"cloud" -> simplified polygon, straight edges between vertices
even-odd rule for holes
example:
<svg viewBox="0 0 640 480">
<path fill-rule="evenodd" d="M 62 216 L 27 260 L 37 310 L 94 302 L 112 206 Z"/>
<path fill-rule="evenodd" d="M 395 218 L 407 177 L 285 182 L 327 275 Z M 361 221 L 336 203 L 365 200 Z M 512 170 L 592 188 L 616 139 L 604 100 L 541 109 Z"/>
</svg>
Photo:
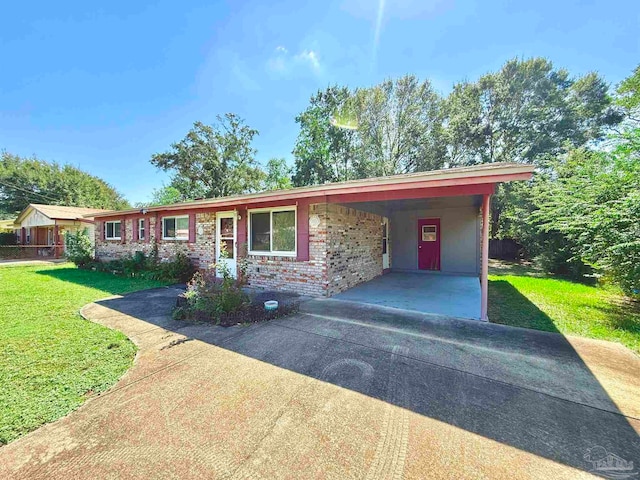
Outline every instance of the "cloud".
<svg viewBox="0 0 640 480">
<path fill-rule="evenodd" d="M 319 72 L 321 67 L 317 52 L 313 50 L 305 50 L 294 57 L 296 61 L 304 63 L 308 63 L 314 71 Z"/>
<path fill-rule="evenodd" d="M 315 74 L 321 73 L 322 67 L 319 55 L 316 50 L 309 49 L 305 49 L 297 53 L 292 55 L 286 47 L 282 46 L 277 46 L 272 53 L 266 63 L 266 68 L 268 72 L 284 75 L 292 75 L 303 74 L 309 71 Z"/>
</svg>

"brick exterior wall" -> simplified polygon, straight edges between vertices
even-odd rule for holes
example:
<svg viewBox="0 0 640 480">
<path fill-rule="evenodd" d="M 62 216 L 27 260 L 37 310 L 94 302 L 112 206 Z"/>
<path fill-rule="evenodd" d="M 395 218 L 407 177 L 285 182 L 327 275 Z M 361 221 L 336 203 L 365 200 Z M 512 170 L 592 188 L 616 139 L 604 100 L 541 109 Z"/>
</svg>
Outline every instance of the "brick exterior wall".
<svg viewBox="0 0 640 480">
<path fill-rule="evenodd" d="M 199 268 L 206 268 L 215 261 L 215 235 L 216 223 L 215 212 L 196 213 L 196 243 L 190 243 L 184 240 L 173 241 L 156 238 L 156 222 L 161 221 L 159 216 L 156 220 L 154 215 L 148 215 L 149 227 L 145 234 L 149 239 L 138 240 L 134 241 L 133 229 L 137 227 L 137 222 L 140 217 L 125 218 L 125 244 L 120 240 L 106 240 L 101 238 L 102 222 L 95 233 L 96 243 L 96 258 L 106 261 L 115 259 L 127 255 L 132 255 L 137 251 L 142 251 L 146 254 L 150 253 L 157 239 L 158 254 L 161 259 L 168 259 L 174 256 L 179 249 L 185 252 Z"/>
<path fill-rule="evenodd" d="M 278 290 L 287 290 L 313 296 L 324 295 L 333 295 L 382 274 L 382 237 L 380 216 L 333 204 L 321 204 L 309 205 L 309 219 L 314 219 L 309 225 L 309 259 L 304 261 L 289 257 L 251 255 L 247 256 L 247 269 L 249 286 Z M 156 238 L 156 216 L 148 215 L 149 227 L 146 233 L 149 239 L 134 241 L 133 229 L 137 227 L 138 217 L 126 218 L 124 225 L 125 231 L 125 242 L 118 240 L 105 240 L 101 238 L 102 221 L 96 231 L 96 257 L 101 260 L 110 260 L 142 251 L 148 254 L 157 240 L 159 258 L 167 259 L 173 256 L 178 249 L 184 250 L 199 268 L 208 268 L 215 260 L 216 216 L 214 212 L 195 213 L 195 243 L 184 241 L 164 241 Z M 239 245 L 238 249 L 241 253 L 245 246 Z"/>
<path fill-rule="evenodd" d="M 327 260 L 329 277 L 327 295 L 332 296 L 354 286 L 372 279 L 382 274 L 382 217 L 377 215 L 338 205 L 329 204 L 328 209 L 327 232 Z"/>
<path fill-rule="evenodd" d="M 299 261 L 295 258 L 273 256 L 251 255 L 247 257 L 249 285 L 255 287 L 277 290 L 294 291 L 302 294 L 316 296 L 326 295 L 328 282 L 326 256 L 327 218 L 326 204 L 315 204 L 309 206 L 309 220 L 314 216 L 318 216 L 319 222 L 318 226 L 309 225 L 309 261 Z"/>
</svg>

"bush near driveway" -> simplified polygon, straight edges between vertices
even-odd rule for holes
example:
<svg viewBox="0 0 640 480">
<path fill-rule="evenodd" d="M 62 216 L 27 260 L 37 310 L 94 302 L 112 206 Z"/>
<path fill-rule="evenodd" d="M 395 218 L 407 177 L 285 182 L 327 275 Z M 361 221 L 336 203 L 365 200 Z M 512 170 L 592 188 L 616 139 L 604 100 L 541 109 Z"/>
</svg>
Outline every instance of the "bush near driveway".
<svg viewBox="0 0 640 480">
<path fill-rule="evenodd" d="M 162 286 L 163 282 L 141 278 L 124 278 L 105 273 L 80 270 L 68 263 L 49 267 L 37 266 L 0 266 L 0 386 L 0 446 L 74 410 L 90 396 L 105 390 L 115 383 L 131 365 L 136 348 L 123 334 L 83 319 L 78 312 L 83 305 L 108 296 Z"/>
</svg>

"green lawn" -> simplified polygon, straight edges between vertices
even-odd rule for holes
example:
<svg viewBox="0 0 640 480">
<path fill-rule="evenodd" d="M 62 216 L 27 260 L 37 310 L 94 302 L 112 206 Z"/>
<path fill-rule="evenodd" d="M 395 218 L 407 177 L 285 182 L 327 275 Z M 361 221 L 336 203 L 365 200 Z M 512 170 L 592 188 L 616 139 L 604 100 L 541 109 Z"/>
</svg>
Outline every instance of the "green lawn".
<svg viewBox="0 0 640 480">
<path fill-rule="evenodd" d="M 79 270 L 69 263 L 52 266 L 0 266 L 0 386 L 0 446 L 44 424 L 67 414 L 79 406 L 90 396 L 105 390 L 116 382 L 132 363 L 137 348 L 122 334 L 82 319 L 78 312 L 83 305 L 106 296 L 161 286 L 160 282 L 147 280 L 116 277 L 110 274 Z"/>
<path fill-rule="evenodd" d="M 611 289 L 588 285 L 546 275 L 531 267 L 493 262 L 490 269 L 489 298 L 489 318 L 491 322 L 593 338 L 620 342 L 640 354 L 640 304 L 633 302 Z"/>
</svg>

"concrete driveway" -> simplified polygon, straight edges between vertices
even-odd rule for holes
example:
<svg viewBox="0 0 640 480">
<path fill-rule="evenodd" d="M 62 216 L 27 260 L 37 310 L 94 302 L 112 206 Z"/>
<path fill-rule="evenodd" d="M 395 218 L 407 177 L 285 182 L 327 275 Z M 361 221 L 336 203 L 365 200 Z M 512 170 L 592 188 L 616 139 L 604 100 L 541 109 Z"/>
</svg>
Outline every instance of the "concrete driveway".
<svg viewBox="0 0 640 480">
<path fill-rule="evenodd" d="M 140 348 L 135 364 L 113 389 L 91 400 L 74 413 L 0 449 L 0 478 L 22 479 L 197 478 L 328 478 L 343 479 L 506 478 L 590 478 L 596 458 L 608 453 L 640 466 L 640 361 L 632 352 L 618 345 L 489 324 L 433 316 L 335 300 L 313 300 L 304 304 L 300 315 L 248 327 L 224 328 L 171 321 L 169 314 L 178 290 L 168 288 L 142 292 L 89 305 L 82 310 L 88 318 L 126 333 Z"/>
</svg>

